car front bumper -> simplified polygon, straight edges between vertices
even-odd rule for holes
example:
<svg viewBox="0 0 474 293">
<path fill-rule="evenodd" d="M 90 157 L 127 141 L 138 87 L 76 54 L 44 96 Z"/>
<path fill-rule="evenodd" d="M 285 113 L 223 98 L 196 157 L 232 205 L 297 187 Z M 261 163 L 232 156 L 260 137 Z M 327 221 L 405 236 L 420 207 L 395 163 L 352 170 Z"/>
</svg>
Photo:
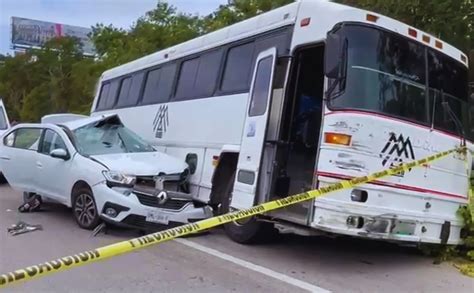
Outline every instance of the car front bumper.
<svg viewBox="0 0 474 293">
<path fill-rule="evenodd" d="M 177 199 L 169 198 L 165 204 L 158 204 L 158 199 L 152 196 L 119 188 L 110 188 L 103 184 L 99 184 L 93 187 L 93 192 L 99 214 L 104 221 L 120 226 L 135 228 L 146 230 L 159 230 L 174 227 L 208 218 L 212 216 L 212 208 L 207 205 L 201 204 L 197 204 L 190 199 Z M 112 208 L 118 213 L 114 217 L 106 213 L 107 208 Z M 154 220 L 150 220 L 149 214 L 155 215 Z M 157 222 L 156 216 L 160 217 Z"/>
</svg>

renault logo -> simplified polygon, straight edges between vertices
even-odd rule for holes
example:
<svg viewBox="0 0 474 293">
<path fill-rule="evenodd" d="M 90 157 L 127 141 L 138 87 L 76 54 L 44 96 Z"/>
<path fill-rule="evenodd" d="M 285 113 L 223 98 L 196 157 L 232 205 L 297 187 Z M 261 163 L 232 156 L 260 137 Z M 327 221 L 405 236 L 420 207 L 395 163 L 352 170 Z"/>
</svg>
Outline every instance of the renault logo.
<svg viewBox="0 0 474 293">
<path fill-rule="evenodd" d="M 158 204 L 163 204 L 167 201 L 168 197 L 167 193 L 166 191 L 162 191 L 158 193 L 156 197 L 157 197 L 158 201 Z"/>
</svg>

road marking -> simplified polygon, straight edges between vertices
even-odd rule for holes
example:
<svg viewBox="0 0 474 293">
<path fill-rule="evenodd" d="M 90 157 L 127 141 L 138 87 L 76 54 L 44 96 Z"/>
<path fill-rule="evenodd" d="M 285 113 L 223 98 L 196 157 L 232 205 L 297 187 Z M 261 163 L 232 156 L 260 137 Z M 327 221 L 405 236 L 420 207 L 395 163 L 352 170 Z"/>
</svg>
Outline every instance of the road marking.
<svg viewBox="0 0 474 293">
<path fill-rule="evenodd" d="M 208 254 L 222 259 L 243 267 L 257 272 L 294 286 L 307 290 L 311 292 L 330 292 L 330 291 L 309 283 L 300 280 L 292 277 L 272 270 L 241 259 L 225 253 L 216 250 L 211 248 L 206 247 L 195 242 L 185 239 L 180 238 L 173 240 L 179 243 Z"/>
</svg>

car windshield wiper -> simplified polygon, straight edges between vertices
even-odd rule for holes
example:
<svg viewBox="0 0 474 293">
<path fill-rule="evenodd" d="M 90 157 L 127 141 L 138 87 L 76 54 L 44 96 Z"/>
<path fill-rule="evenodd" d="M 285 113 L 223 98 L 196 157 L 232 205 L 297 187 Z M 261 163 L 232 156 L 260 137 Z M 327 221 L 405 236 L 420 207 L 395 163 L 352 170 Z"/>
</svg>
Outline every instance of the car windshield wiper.
<svg viewBox="0 0 474 293">
<path fill-rule="evenodd" d="M 101 143 L 107 147 L 107 148 L 111 148 L 112 147 L 112 143 L 104 141 Z"/>
</svg>

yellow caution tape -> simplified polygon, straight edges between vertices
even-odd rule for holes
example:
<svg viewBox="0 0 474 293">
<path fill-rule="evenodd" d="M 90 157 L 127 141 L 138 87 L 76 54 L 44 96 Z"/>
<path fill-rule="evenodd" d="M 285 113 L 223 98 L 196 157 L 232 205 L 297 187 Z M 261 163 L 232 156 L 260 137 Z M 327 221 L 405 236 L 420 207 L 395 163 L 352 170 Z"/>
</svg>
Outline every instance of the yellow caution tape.
<svg viewBox="0 0 474 293">
<path fill-rule="evenodd" d="M 21 281 L 29 280 L 94 262 L 137 250 L 146 247 L 205 230 L 234 221 L 261 214 L 274 210 L 280 209 L 301 202 L 317 198 L 329 193 L 349 188 L 382 178 L 387 176 L 394 175 L 404 172 L 409 172 L 412 168 L 437 160 L 455 152 L 465 152 L 465 146 L 455 149 L 439 153 L 420 160 L 415 161 L 365 176 L 353 178 L 352 180 L 344 180 L 318 189 L 257 205 L 251 208 L 237 211 L 174 228 L 113 244 L 92 250 L 61 258 L 0 275 L 0 288 Z"/>
</svg>

